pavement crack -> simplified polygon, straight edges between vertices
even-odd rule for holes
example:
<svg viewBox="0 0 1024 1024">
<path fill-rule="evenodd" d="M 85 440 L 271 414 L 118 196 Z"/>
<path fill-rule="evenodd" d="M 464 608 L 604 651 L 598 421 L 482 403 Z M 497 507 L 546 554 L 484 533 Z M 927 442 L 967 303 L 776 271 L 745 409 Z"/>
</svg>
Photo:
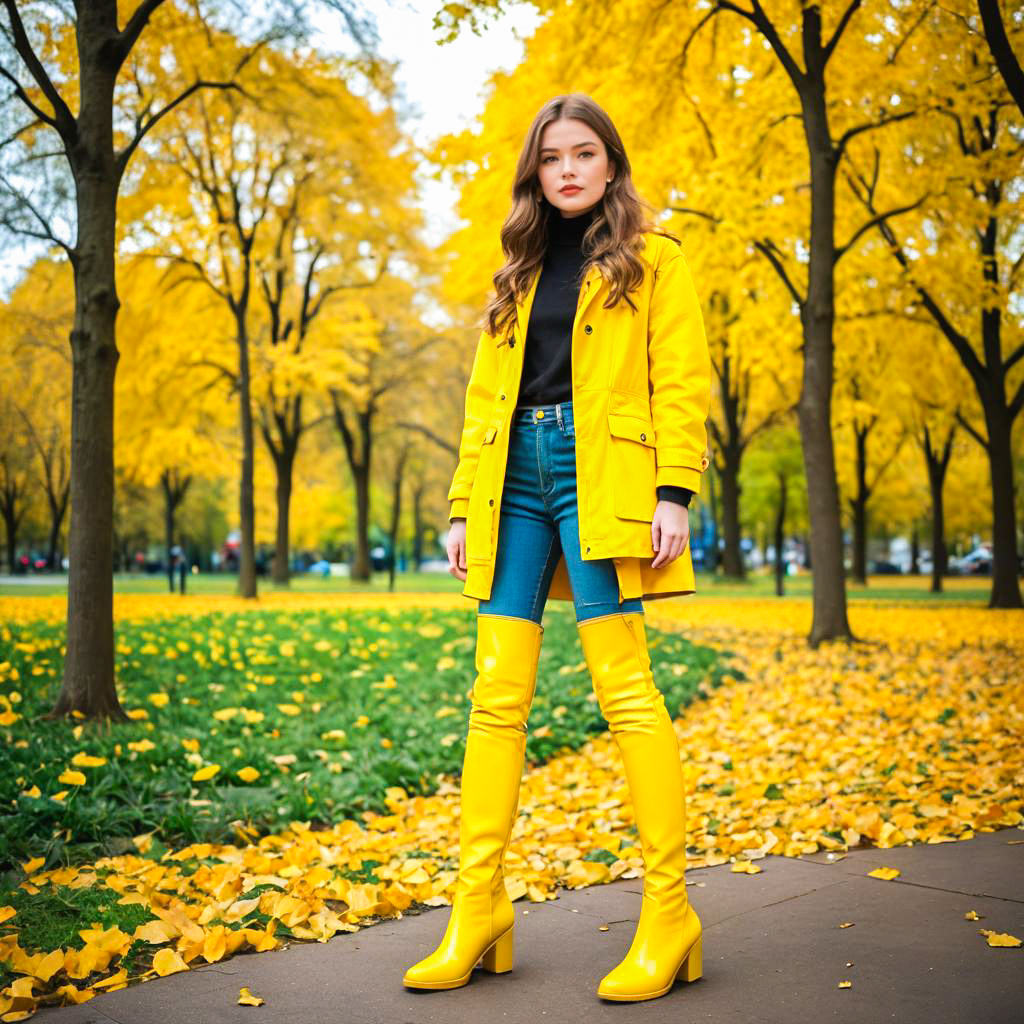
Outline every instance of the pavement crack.
<svg viewBox="0 0 1024 1024">
<path fill-rule="evenodd" d="M 894 879 L 898 884 L 961 895 L 998 900 L 1020 904 L 1024 904 L 1024 899 L 998 895 L 984 892 L 957 890 L 941 886 L 900 879 Z"/>
</svg>

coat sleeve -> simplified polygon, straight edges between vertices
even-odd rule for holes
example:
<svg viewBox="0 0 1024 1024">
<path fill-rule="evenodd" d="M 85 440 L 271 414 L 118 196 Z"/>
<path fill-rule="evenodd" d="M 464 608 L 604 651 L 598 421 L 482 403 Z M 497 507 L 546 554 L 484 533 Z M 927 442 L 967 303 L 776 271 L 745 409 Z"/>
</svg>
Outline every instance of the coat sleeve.
<svg viewBox="0 0 1024 1024">
<path fill-rule="evenodd" d="M 648 339 L 650 401 L 655 435 L 656 459 L 656 486 L 670 485 L 700 492 L 701 476 L 708 465 L 706 421 L 710 410 L 711 364 L 700 304 L 687 263 L 676 244 L 672 243 L 656 272 L 650 305 Z"/>
<path fill-rule="evenodd" d="M 498 359 L 495 339 L 484 330 L 479 338 L 465 398 L 464 420 L 459 447 L 459 459 L 447 497 L 451 504 L 449 520 L 468 517 L 469 499 L 475 477 L 482 437 L 490 417 L 498 380 Z"/>
</svg>

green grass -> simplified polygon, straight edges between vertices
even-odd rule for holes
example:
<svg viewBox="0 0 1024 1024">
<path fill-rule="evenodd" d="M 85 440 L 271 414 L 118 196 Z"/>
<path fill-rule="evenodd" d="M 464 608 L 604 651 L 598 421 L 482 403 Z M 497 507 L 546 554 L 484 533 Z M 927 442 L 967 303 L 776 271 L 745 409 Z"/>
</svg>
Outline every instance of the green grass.
<svg viewBox="0 0 1024 1024">
<path fill-rule="evenodd" d="M 941 594 L 930 593 L 930 575 L 915 576 L 870 576 L 866 586 L 848 580 L 846 589 L 848 600 L 931 601 L 946 603 L 987 605 L 991 584 L 989 577 L 947 577 Z M 387 573 L 375 572 L 369 583 L 355 582 L 345 577 L 295 576 L 288 587 L 278 587 L 268 578 L 258 579 L 258 592 L 387 594 L 389 590 Z M 774 597 L 774 581 L 770 573 L 760 570 L 742 582 L 724 579 L 711 573 L 697 572 L 697 598 L 712 597 Z M 447 573 L 418 573 L 409 571 L 396 573 L 394 593 L 461 593 L 464 584 Z M 0 583 L 0 596 L 28 597 L 66 594 L 66 576 L 51 582 L 47 576 L 27 577 L 30 582 L 11 583 L 7 576 Z M 167 577 L 114 574 L 114 592 L 128 594 L 168 594 Z M 237 577 L 233 575 L 201 574 L 188 577 L 185 601 L 190 594 L 236 594 Z M 786 578 L 784 599 L 808 599 L 812 592 L 812 576 L 805 574 Z"/>
<path fill-rule="evenodd" d="M 413 609 L 271 610 L 118 622 L 116 634 L 118 691 L 125 710 L 145 708 L 149 718 L 117 726 L 40 721 L 55 701 L 61 679 L 63 626 L 39 621 L 12 635 L 0 628 L 0 690 L 23 718 L 0 731 L 0 869 L 37 855 L 47 858 L 43 869 L 134 849 L 131 837 L 148 831 L 168 847 L 200 841 L 235 841 L 234 820 L 249 824 L 265 835 L 293 820 L 329 823 L 369 811 L 388 812 L 383 796 L 391 785 L 421 794 L 435 792 L 439 775 L 461 770 L 474 675 L 475 622 L 472 611 Z M 582 655 L 571 605 L 548 607 L 537 689 L 529 721 L 527 759 L 540 763 L 606 729 Z M 649 628 L 649 641 L 656 680 L 674 716 L 694 698 L 702 681 L 718 686 L 725 671 L 716 652 Z M 103 766 L 79 768 L 88 780 L 82 787 L 57 781 L 79 751 L 108 759 Z M 219 764 L 221 769 L 210 781 L 192 781 L 197 766 Z M 248 766 L 261 776 L 248 784 L 235 774 Z M 154 748 L 132 751 L 127 744 L 146 739 Z M 166 706 L 154 706 L 149 697 L 166 693 Z M 69 790 L 63 802 L 51 798 L 59 790 Z M 39 797 L 22 795 L 37 786 Z"/>
<path fill-rule="evenodd" d="M 105 929 L 115 926 L 131 935 L 138 926 L 156 918 L 148 909 L 137 904 L 125 905 L 118 903 L 119 894 L 102 883 L 110 872 L 98 872 L 98 885 L 75 888 L 63 885 L 46 886 L 33 895 L 22 888 L 3 893 L 6 904 L 15 908 L 19 943 L 23 949 L 49 951 L 61 948 L 83 949 L 85 941 L 79 934 L 80 930 L 93 927 Z M 141 942 L 134 943 L 119 966 L 131 971 L 138 952 L 150 944 Z M 0 984 L 6 984 L 16 976 L 12 972 L 0 978 Z"/>
</svg>

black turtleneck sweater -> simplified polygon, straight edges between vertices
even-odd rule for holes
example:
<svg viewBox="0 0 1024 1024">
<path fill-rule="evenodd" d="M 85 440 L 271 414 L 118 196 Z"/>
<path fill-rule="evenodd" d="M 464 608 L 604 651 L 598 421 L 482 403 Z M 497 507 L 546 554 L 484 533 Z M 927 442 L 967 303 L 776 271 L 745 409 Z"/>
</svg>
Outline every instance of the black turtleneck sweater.
<svg viewBox="0 0 1024 1024">
<path fill-rule="evenodd" d="M 571 336 L 583 274 L 582 238 L 593 219 L 594 209 L 575 217 L 564 217 L 554 208 L 549 213 L 549 239 L 530 315 L 525 342 L 523 368 L 518 400 L 519 407 L 572 401 L 571 352 Z M 687 506 L 694 492 L 687 488 L 664 485 L 657 487 L 657 500 L 669 500 Z"/>
</svg>

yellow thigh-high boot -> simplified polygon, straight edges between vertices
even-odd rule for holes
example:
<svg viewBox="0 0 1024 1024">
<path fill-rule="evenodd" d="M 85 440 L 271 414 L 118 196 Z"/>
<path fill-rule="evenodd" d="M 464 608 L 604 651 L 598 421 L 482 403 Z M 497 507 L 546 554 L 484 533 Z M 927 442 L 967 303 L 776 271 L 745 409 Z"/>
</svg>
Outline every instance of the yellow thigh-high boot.
<svg viewBox="0 0 1024 1024">
<path fill-rule="evenodd" d="M 478 961 L 488 972 L 508 972 L 514 967 L 514 908 L 504 884 L 503 863 L 516 816 L 525 754 L 527 717 L 533 700 L 543 627 L 531 620 L 499 615 L 477 614 L 476 671 L 460 791 L 461 820 L 459 873 L 447 928 L 438 949 L 408 969 L 402 981 L 408 987 L 422 989 L 449 989 L 466 985 Z"/>
<path fill-rule="evenodd" d="M 584 620 L 577 625 L 600 707 L 622 756 L 645 868 L 641 911 L 635 935 L 625 959 L 602 979 L 596 992 L 602 998 L 619 1001 L 652 999 L 668 993 L 677 979 L 689 982 L 702 977 L 701 923 L 688 900 L 684 878 L 686 833 L 684 781 L 677 738 L 662 695 L 653 681 L 643 613 L 625 613 Z"/>
</svg>

